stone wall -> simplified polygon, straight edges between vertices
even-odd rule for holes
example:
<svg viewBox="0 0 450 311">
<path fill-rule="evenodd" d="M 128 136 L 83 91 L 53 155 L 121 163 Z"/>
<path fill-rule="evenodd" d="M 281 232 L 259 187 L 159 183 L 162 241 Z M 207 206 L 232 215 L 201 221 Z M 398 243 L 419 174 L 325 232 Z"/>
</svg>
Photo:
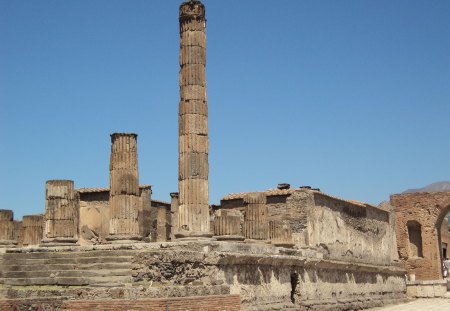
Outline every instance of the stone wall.
<svg viewBox="0 0 450 311">
<path fill-rule="evenodd" d="M 110 300 L 79 300 L 75 301 L 47 300 L 33 300 L 11 301 L 0 300 L 0 310 L 34 310 L 74 311 L 89 311 L 93 310 L 100 311 L 116 311 L 141 310 L 164 311 L 170 310 L 173 311 L 220 311 L 224 310 L 231 311 L 240 311 L 240 298 L 236 295 L 213 295 L 211 296 L 200 296 L 176 298 L 145 299 L 133 300 L 116 299 Z"/>
<path fill-rule="evenodd" d="M 320 246 L 328 258 L 382 264 L 387 264 L 398 259 L 396 248 L 396 239 L 394 227 L 394 214 L 392 208 L 387 202 L 381 207 L 376 207 L 365 203 L 340 199 L 315 190 L 298 188 L 285 190 L 272 190 L 265 192 L 267 196 L 268 221 L 289 222 L 293 242 L 296 248 Z M 221 202 L 220 210 L 234 209 L 245 213 L 244 202 L 243 198 L 246 193 L 226 196 Z"/>
<path fill-rule="evenodd" d="M 397 194 L 391 195 L 391 204 L 395 207 L 396 219 L 396 223 L 395 227 L 397 235 L 398 252 L 401 260 L 405 263 L 408 273 L 412 279 L 419 280 L 438 280 L 442 278 L 441 243 L 439 239 L 441 227 L 444 218 L 450 209 L 450 191 L 443 191 L 441 192 L 428 192 L 401 194 Z"/>
</svg>

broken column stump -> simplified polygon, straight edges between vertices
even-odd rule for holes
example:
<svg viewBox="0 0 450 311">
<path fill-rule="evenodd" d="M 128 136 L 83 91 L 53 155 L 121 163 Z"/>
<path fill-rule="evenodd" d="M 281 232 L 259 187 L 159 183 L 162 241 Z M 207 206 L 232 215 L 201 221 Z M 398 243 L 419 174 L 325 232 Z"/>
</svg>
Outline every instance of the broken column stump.
<svg viewBox="0 0 450 311">
<path fill-rule="evenodd" d="M 245 239 L 242 233 L 241 215 L 238 215 L 240 212 L 233 210 L 221 210 L 219 215 L 214 218 L 214 235 L 217 240 L 225 240 L 242 241 Z"/>
<path fill-rule="evenodd" d="M 208 158 L 209 147 L 208 142 L 208 119 L 205 70 L 206 60 L 206 31 L 205 6 L 199 1 L 186 1 L 181 4 L 179 12 L 180 36 L 180 70 L 179 74 L 180 92 L 179 115 L 179 208 L 178 227 L 175 234 L 176 238 L 209 238 L 213 235 L 210 230 L 210 222 L 208 198 L 208 177 L 209 173 Z"/>
<path fill-rule="evenodd" d="M 22 223 L 21 236 L 22 243 L 21 243 L 23 247 L 32 246 L 37 246 L 40 244 L 43 237 L 44 219 L 44 214 L 38 214 L 36 215 L 29 215 L 23 216 Z"/>
<path fill-rule="evenodd" d="M 268 210 L 266 196 L 264 193 L 256 192 L 245 194 L 243 199 L 245 205 L 244 228 L 244 235 L 246 239 L 255 240 L 268 240 L 268 220 L 267 218 L 268 214 Z"/>
<path fill-rule="evenodd" d="M 0 210 L 0 248 L 3 248 L 14 247 L 17 245 L 17 241 L 15 238 L 15 227 L 13 217 L 13 211 L 11 210 L 2 210 L 4 209 Z"/>
<path fill-rule="evenodd" d="M 41 242 L 42 246 L 53 246 L 74 245 L 78 240 L 79 204 L 78 196 L 74 189 L 74 182 L 71 180 L 50 180 L 46 182 L 46 204 L 44 216 L 45 220 L 44 237 Z"/>
<path fill-rule="evenodd" d="M 143 239 L 142 225 L 140 223 L 144 217 L 139 217 L 143 212 L 143 203 L 140 198 L 138 169 L 137 146 L 137 134 L 131 133 L 112 133 L 111 138 L 110 175 L 110 219 L 109 236 L 105 239 L 113 243 L 127 243 L 139 241 Z"/>
<path fill-rule="evenodd" d="M 292 237 L 292 232 L 288 221 L 273 220 L 269 222 L 269 239 L 273 245 L 277 246 L 282 247 L 292 248 L 294 245 Z"/>
</svg>

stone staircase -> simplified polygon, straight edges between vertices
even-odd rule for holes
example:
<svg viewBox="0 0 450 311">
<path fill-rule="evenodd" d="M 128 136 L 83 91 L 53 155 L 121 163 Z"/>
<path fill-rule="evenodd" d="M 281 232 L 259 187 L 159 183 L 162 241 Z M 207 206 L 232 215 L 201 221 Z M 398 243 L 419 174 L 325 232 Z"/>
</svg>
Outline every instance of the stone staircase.
<svg viewBox="0 0 450 311">
<path fill-rule="evenodd" d="M 29 285 L 42 286 L 54 285 L 61 286 L 119 286 L 132 281 L 132 262 L 133 254 L 125 250 L 123 251 L 100 251 L 66 252 L 42 252 L 20 253 L 6 253 L 0 254 L 0 284 L 12 286 L 31 286 Z"/>
</svg>

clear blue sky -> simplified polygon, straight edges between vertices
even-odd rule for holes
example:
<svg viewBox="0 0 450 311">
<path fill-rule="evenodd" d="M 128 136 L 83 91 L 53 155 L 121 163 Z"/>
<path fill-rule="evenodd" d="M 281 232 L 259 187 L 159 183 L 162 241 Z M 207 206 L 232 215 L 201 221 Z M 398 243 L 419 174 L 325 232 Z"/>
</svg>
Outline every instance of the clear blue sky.
<svg viewBox="0 0 450 311">
<path fill-rule="evenodd" d="M 276 187 L 277 183 L 287 182 L 294 186 L 310 185 L 335 196 L 378 204 L 394 193 L 449 179 L 450 138 L 450 1 L 379 0 L 375 1 L 286 1 L 210 1 L 204 1 L 207 11 L 208 60 L 207 66 L 210 142 L 210 203 L 217 203 L 226 193 L 261 190 Z M 76 187 L 109 187 L 109 171 L 110 132 L 138 132 L 140 183 L 153 185 L 154 199 L 169 200 L 169 192 L 177 191 L 177 113 L 179 97 L 178 88 L 178 1 L 116 1 L 112 0 L 54 1 L 0 1 L 0 209 L 14 209 L 16 217 L 44 211 L 45 181 L 51 179 L 73 179 Z"/>
</svg>

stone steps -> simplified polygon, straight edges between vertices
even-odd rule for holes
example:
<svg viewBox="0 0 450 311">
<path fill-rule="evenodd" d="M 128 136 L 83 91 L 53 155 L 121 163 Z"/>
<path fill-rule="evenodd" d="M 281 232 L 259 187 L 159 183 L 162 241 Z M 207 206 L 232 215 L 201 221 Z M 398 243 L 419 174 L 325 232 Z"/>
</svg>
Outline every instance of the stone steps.
<svg viewBox="0 0 450 311">
<path fill-rule="evenodd" d="M 132 282 L 132 265 L 133 253 L 129 251 L 111 250 L 109 251 L 97 251 L 61 252 L 51 252 L 7 253 L 1 254 L 0 259 L 0 284 L 15 286 L 44 285 L 71 286 L 86 286 L 88 285 L 99 286 L 121 285 Z"/>
<path fill-rule="evenodd" d="M 131 276 L 109 276 L 107 277 L 60 277 L 50 278 L 46 277 L 26 278 L 3 278 L 2 281 L 4 285 L 21 286 L 39 286 L 47 285 L 70 286 L 82 286 L 95 285 L 108 284 L 106 285 L 115 284 L 120 284 L 127 283 L 131 282 Z"/>
<path fill-rule="evenodd" d="M 128 261 L 123 263 L 105 263 L 83 264 L 54 264 L 50 265 L 46 264 L 22 265 L 2 265 L 2 270 L 11 272 L 16 271 L 50 271 L 54 270 L 57 271 L 76 270 L 74 269 L 81 270 L 88 270 L 109 269 L 113 270 L 114 269 L 131 269 L 132 265 Z"/>
</svg>

